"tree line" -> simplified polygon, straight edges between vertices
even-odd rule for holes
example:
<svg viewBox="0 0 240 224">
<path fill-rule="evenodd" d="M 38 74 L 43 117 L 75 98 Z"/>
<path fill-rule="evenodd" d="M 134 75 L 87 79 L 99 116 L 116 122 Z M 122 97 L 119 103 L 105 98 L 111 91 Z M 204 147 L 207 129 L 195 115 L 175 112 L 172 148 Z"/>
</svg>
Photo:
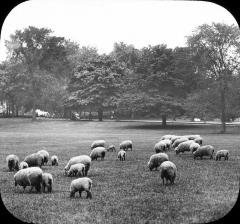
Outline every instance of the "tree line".
<svg viewBox="0 0 240 224">
<path fill-rule="evenodd" d="M 6 102 L 7 107 L 6 116 L 18 116 L 18 110 L 32 111 L 32 120 L 36 119 L 35 109 L 40 109 L 48 111 L 59 117 L 70 117 L 73 112 L 88 112 L 89 116 L 95 111 L 98 115 L 99 122 L 103 120 L 104 111 L 113 111 L 115 118 L 155 117 L 162 119 L 162 125 L 166 127 L 166 119 L 174 119 L 180 116 L 191 118 L 197 117 L 205 120 L 220 118 L 222 122 L 222 132 L 226 131 L 226 121 L 232 121 L 240 116 L 240 77 L 239 73 L 240 63 L 240 32 L 238 27 L 221 23 L 212 23 L 211 25 L 205 24 L 197 27 L 186 39 L 187 47 L 168 48 L 166 44 L 151 45 L 138 49 L 122 42 L 114 44 L 112 52 L 108 54 L 99 54 L 97 49 L 92 47 L 80 47 L 79 44 L 65 38 L 52 35 L 52 30 L 44 28 L 38 28 L 31 26 L 22 30 L 16 30 L 5 43 L 8 51 L 7 59 L 0 64 L 0 102 Z"/>
</svg>

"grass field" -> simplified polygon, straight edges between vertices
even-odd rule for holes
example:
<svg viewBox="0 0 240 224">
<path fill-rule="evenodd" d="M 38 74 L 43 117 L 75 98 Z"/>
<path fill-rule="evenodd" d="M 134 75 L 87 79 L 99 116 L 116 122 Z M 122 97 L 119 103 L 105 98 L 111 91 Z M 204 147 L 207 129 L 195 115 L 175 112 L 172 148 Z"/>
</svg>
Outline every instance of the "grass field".
<svg viewBox="0 0 240 224">
<path fill-rule="evenodd" d="M 200 223 L 212 221 L 220 218 L 229 212 L 236 202 L 239 190 L 240 152 L 240 127 L 228 127 L 228 134 L 219 134 L 216 126 L 171 125 L 166 129 L 161 129 L 160 124 L 133 122 L 83 122 L 61 121 L 38 121 L 33 123 L 28 119 L 0 119 L 0 185 L 2 199 L 7 209 L 16 217 L 26 222 L 43 223 L 123 223 Z M 150 172 L 146 166 L 150 156 L 154 153 L 153 149 L 154 145 L 163 134 L 175 134 L 179 135 L 190 134 L 200 134 L 204 140 L 204 144 L 211 144 L 217 149 L 228 149 L 230 153 L 229 161 L 218 161 L 206 159 L 200 160 L 193 160 L 191 153 L 177 155 L 172 151 L 168 152 L 169 159 L 176 164 L 178 171 L 174 185 L 163 186 L 158 170 Z M 122 140 L 131 139 L 133 143 L 133 151 L 128 151 L 125 162 L 116 161 L 116 152 L 108 152 L 104 161 L 93 161 L 89 172 L 89 176 L 93 182 L 92 192 L 93 196 L 92 200 L 78 198 L 77 193 L 75 198 L 69 199 L 69 189 L 70 183 L 75 177 L 64 177 L 64 168 L 70 157 L 82 154 L 90 154 L 90 144 L 97 139 L 104 139 L 110 144 L 118 145 Z M 42 167 L 43 171 L 52 173 L 54 180 L 53 193 L 29 193 L 29 187 L 24 194 L 22 188 L 14 186 L 13 177 L 14 173 L 8 171 L 5 159 L 8 154 L 17 154 L 22 161 L 25 156 L 42 148 L 46 148 L 51 155 L 56 154 L 59 158 L 59 167 L 53 167 L 49 165 Z"/>
</svg>

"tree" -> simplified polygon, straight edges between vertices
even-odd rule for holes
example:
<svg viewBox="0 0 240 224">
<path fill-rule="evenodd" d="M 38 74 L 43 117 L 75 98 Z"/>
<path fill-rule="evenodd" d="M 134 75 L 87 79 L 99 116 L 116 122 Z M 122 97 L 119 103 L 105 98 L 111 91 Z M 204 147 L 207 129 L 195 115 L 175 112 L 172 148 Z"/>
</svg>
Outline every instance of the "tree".
<svg viewBox="0 0 240 224">
<path fill-rule="evenodd" d="M 6 41 L 6 47 L 7 47 L 10 60 L 17 64 L 21 64 L 23 69 L 18 72 L 21 73 L 21 82 L 24 87 L 25 95 L 32 111 L 32 120 L 36 120 L 35 110 L 37 106 L 41 105 L 43 93 L 46 86 L 50 84 L 52 80 L 59 77 L 67 72 L 68 62 L 66 58 L 65 43 L 65 39 L 61 37 L 51 36 L 52 31 L 48 29 L 29 26 L 22 31 L 20 30 L 15 31 L 15 34 L 10 35 L 10 41 Z"/>
<path fill-rule="evenodd" d="M 218 90 L 219 95 L 221 116 L 222 128 L 221 132 L 225 134 L 226 128 L 226 110 L 227 100 L 226 95 L 229 87 L 229 83 L 233 80 L 233 78 L 239 75 L 240 63 L 240 59 L 239 55 L 240 51 L 240 33 L 239 28 L 233 25 L 230 26 L 225 24 L 219 23 L 212 23 L 212 25 L 204 24 L 198 27 L 191 36 L 188 36 L 187 40 L 188 44 L 192 51 L 195 58 L 195 62 L 198 67 L 198 73 L 205 75 L 205 79 L 208 83 L 212 83 Z"/>
<path fill-rule="evenodd" d="M 98 111 L 98 118 L 101 122 L 103 118 L 103 113 L 104 109 L 110 108 L 114 108 L 116 104 L 116 101 L 119 96 L 120 91 L 121 87 L 122 78 L 124 75 L 124 66 L 120 63 L 115 60 L 111 57 L 106 55 L 100 55 L 94 58 L 90 58 L 83 63 L 80 63 L 76 69 L 74 74 L 68 86 L 68 88 L 70 95 L 67 101 L 67 105 L 72 107 L 76 107 L 89 108 L 91 112 L 93 110 Z"/>
</svg>

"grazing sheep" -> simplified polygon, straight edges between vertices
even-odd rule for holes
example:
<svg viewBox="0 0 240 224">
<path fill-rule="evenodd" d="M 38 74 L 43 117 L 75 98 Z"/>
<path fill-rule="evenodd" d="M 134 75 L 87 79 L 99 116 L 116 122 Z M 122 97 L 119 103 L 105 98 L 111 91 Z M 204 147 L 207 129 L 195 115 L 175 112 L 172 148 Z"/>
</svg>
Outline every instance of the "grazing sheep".
<svg viewBox="0 0 240 224">
<path fill-rule="evenodd" d="M 162 162 L 167 161 L 169 160 L 168 155 L 165 153 L 156 153 L 158 154 L 153 154 L 150 158 L 147 165 L 151 172 L 154 168 L 156 171 L 158 168 L 162 163 Z"/>
<path fill-rule="evenodd" d="M 120 149 L 122 149 L 126 151 L 130 148 L 132 152 L 132 148 L 133 144 L 131 140 L 124 140 L 126 141 L 122 141 L 120 144 Z"/>
<path fill-rule="evenodd" d="M 183 136 L 178 136 L 176 135 L 172 137 L 171 140 L 171 145 L 173 145 L 176 140 L 182 137 Z"/>
<path fill-rule="evenodd" d="M 177 170 L 176 166 L 173 162 L 169 161 L 164 161 L 160 166 L 160 168 L 161 175 L 162 181 L 164 186 L 164 177 L 166 180 L 166 185 L 168 180 L 169 180 L 171 184 L 173 184 L 176 176 L 176 172 Z"/>
<path fill-rule="evenodd" d="M 160 138 L 160 141 L 163 140 L 167 139 L 171 140 L 172 138 L 176 136 L 177 135 L 173 135 L 169 134 L 170 135 L 165 135 Z"/>
<path fill-rule="evenodd" d="M 28 168 L 28 164 L 26 162 L 22 161 L 19 166 L 19 169 L 23 169 Z"/>
<path fill-rule="evenodd" d="M 27 167 L 29 168 L 22 169 L 17 172 L 14 176 L 15 187 L 16 186 L 18 185 L 23 186 L 24 192 L 26 187 L 27 186 L 31 186 L 31 190 L 30 190 L 31 192 L 34 186 L 38 193 L 39 192 L 41 191 L 42 178 L 43 172 L 39 167 Z"/>
<path fill-rule="evenodd" d="M 54 154 L 51 158 L 51 162 L 52 166 L 58 166 L 58 157 L 55 155 Z"/>
<path fill-rule="evenodd" d="M 84 177 L 85 175 L 85 165 L 82 163 L 76 163 L 78 164 L 73 164 L 70 168 L 67 173 L 68 176 L 80 176 Z"/>
<path fill-rule="evenodd" d="M 24 161 L 28 164 L 29 167 L 39 166 L 41 169 L 42 164 L 43 166 L 44 160 L 43 155 L 41 155 L 37 153 L 32 153 L 34 154 L 31 154 L 25 157 Z"/>
<path fill-rule="evenodd" d="M 83 177 L 76 179 L 71 182 L 70 189 L 70 197 L 74 197 L 76 192 L 80 192 L 79 193 L 80 198 L 81 196 L 82 191 L 86 191 L 87 193 L 87 197 L 85 198 L 90 198 L 91 200 L 92 196 L 91 190 L 92 188 L 92 180 L 90 178 L 86 177 Z"/>
<path fill-rule="evenodd" d="M 202 146 L 197 149 L 193 154 L 194 155 L 194 159 L 197 159 L 195 158 L 200 157 L 202 159 L 203 156 L 210 156 L 210 159 L 213 159 L 214 147 L 210 145 L 204 145 L 206 146 Z"/>
<path fill-rule="evenodd" d="M 95 148 L 91 151 L 90 156 L 92 160 L 98 160 L 96 159 L 101 158 L 101 160 L 104 160 L 105 155 L 107 151 L 104 147 L 97 147 Z"/>
<path fill-rule="evenodd" d="M 203 143 L 203 139 L 200 137 L 198 137 L 194 139 L 193 140 L 200 145 L 204 144 Z"/>
<path fill-rule="evenodd" d="M 107 151 L 113 151 L 111 152 L 116 151 L 116 149 L 114 145 L 110 145 L 107 149 Z"/>
<path fill-rule="evenodd" d="M 229 151 L 227 150 L 218 150 L 216 153 L 216 158 L 215 156 L 216 161 L 219 160 L 221 160 L 221 156 L 222 157 L 226 160 L 228 160 L 229 155 Z"/>
<path fill-rule="evenodd" d="M 155 152 L 158 153 L 166 151 L 166 145 L 165 140 L 163 140 L 159 141 L 159 142 L 155 144 L 154 149 Z"/>
<path fill-rule="evenodd" d="M 170 150 L 171 146 L 171 140 L 170 139 L 166 139 L 161 141 L 165 143 L 165 148 L 166 150 Z"/>
<path fill-rule="evenodd" d="M 65 174 L 67 174 L 67 172 L 70 168 L 73 165 L 79 163 L 83 163 L 85 166 L 85 176 L 87 176 L 87 174 L 90 168 L 91 162 L 91 158 L 87 155 L 79 155 L 81 156 L 76 156 L 71 158 L 67 164 L 64 169 L 65 169 Z"/>
<path fill-rule="evenodd" d="M 9 169 L 10 171 L 19 170 L 19 160 L 18 156 L 11 154 L 12 155 L 8 155 L 6 158 L 6 161 Z"/>
<path fill-rule="evenodd" d="M 43 192 L 45 192 L 45 189 L 46 187 L 48 192 L 52 192 L 52 190 L 53 179 L 52 175 L 49 173 L 43 173 L 42 178 L 42 182 Z"/>
<path fill-rule="evenodd" d="M 190 146 L 190 150 L 192 153 L 196 151 L 200 146 L 201 145 L 195 142 L 193 142 Z"/>
<path fill-rule="evenodd" d="M 187 138 L 190 140 L 194 140 L 202 137 L 199 135 L 183 135 L 185 136 L 181 136 Z"/>
<path fill-rule="evenodd" d="M 121 149 L 118 153 L 118 159 L 121 161 L 125 161 L 126 157 L 126 151 L 122 150 Z"/>
<path fill-rule="evenodd" d="M 106 143 L 106 141 L 104 140 L 95 140 L 91 145 L 91 149 L 93 149 L 97 147 L 105 147 Z"/>
<path fill-rule="evenodd" d="M 190 151 L 190 148 L 191 144 L 196 143 L 192 140 L 187 140 L 189 141 L 185 141 L 179 144 L 175 149 L 176 154 L 179 154 L 180 152 L 183 153 L 186 151 Z"/>
<path fill-rule="evenodd" d="M 42 155 L 44 159 L 43 164 L 43 165 L 48 163 L 49 157 L 49 153 L 45 150 L 41 150 L 37 152 L 38 154 Z"/>
<path fill-rule="evenodd" d="M 176 148 L 180 143 L 190 140 L 189 139 L 185 137 L 181 137 L 181 138 L 176 139 L 172 145 L 172 148 Z"/>
</svg>

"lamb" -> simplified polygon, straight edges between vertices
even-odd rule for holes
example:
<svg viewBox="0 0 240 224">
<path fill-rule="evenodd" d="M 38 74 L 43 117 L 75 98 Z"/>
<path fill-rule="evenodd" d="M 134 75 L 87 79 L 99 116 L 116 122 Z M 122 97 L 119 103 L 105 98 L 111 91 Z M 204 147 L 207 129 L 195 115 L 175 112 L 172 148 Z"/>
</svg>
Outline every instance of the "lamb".
<svg viewBox="0 0 240 224">
<path fill-rule="evenodd" d="M 193 154 L 195 160 L 198 156 L 199 157 L 202 159 L 203 156 L 210 156 L 210 159 L 213 159 L 214 147 L 210 145 L 204 145 L 206 146 L 202 146 L 197 149 Z"/>
<path fill-rule="evenodd" d="M 107 149 L 107 151 L 113 151 L 111 152 L 115 151 L 116 153 L 116 149 L 114 145 L 110 145 Z"/>
<path fill-rule="evenodd" d="M 175 179 L 177 170 L 176 166 L 173 162 L 169 161 L 164 161 L 160 166 L 161 178 L 164 186 L 164 177 L 166 181 L 166 185 L 169 180 L 171 184 L 173 184 Z"/>
<path fill-rule="evenodd" d="M 98 160 L 96 159 L 101 158 L 101 160 L 104 160 L 105 155 L 107 150 L 103 147 L 97 147 L 95 148 L 91 151 L 90 156 L 92 160 Z"/>
<path fill-rule="evenodd" d="M 194 141 L 190 146 L 190 150 L 192 153 L 196 151 L 200 146 L 200 144 L 199 144 Z"/>
<path fill-rule="evenodd" d="M 226 160 L 228 160 L 229 155 L 229 151 L 227 150 L 218 150 L 216 153 L 215 159 L 217 160 L 215 161 L 220 160 L 221 160 L 221 156 L 222 157 Z"/>
<path fill-rule="evenodd" d="M 19 170 L 19 160 L 18 156 L 17 156 L 13 154 L 10 154 L 12 155 L 8 155 L 6 158 L 6 161 L 9 169 L 10 171 Z"/>
<path fill-rule="evenodd" d="M 118 159 L 121 161 L 125 161 L 126 157 L 126 151 L 122 150 L 121 149 L 118 153 Z"/>
<path fill-rule="evenodd" d="M 159 141 L 159 142 L 155 144 L 154 149 L 155 152 L 157 153 L 166 151 L 166 145 L 165 140 L 163 140 Z"/>
<path fill-rule="evenodd" d="M 120 149 L 122 149 L 126 151 L 130 148 L 132 152 L 132 150 L 133 144 L 131 140 L 124 140 L 126 141 L 122 141 L 120 144 Z"/>
<path fill-rule="evenodd" d="M 70 168 L 73 165 L 79 163 L 83 163 L 85 166 L 85 176 L 87 176 L 87 174 L 90 168 L 91 162 L 91 158 L 87 155 L 79 155 L 81 156 L 76 156 L 71 158 L 67 164 L 64 169 L 65 169 L 65 174 L 67 174 L 67 172 Z"/>
<path fill-rule="evenodd" d="M 91 149 L 93 149 L 97 147 L 105 147 L 106 143 L 106 141 L 104 140 L 95 140 L 91 145 Z"/>
<path fill-rule="evenodd" d="M 28 168 L 28 164 L 26 162 L 22 161 L 19 166 L 19 169 L 23 169 Z"/>
<path fill-rule="evenodd" d="M 52 167 L 53 166 L 58 166 L 58 157 L 55 155 L 54 154 L 51 158 Z"/>
<path fill-rule="evenodd" d="M 80 176 L 84 177 L 85 175 L 85 165 L 82 163 L 76 163 L 78 164 L 74 164 L 72 165 L 67 173 L 68 176 Z"/>
<path fill-rule="evenodd" d="M 52 175 L 49 173 L 43 173 L 42 178 L 42 182 L 43 192 L 45 192 L 45 189 L 46 187 L 48 192 L 52 192 L 52 190 L 53 179 Z"/>
<path fill-rule="evenodd" d="M 167 161 L 169 160 L 168 155 L 165 153 L 156 153 L 158 154 L 153 154 L 150 158 L 147 165 L 151 172 L 154 168 L 156 171 L 158 168 L 162 163 L 162 162 Z"/>
<path fill-rule="evenodd" d="M 81 197 L 81 195 L 82 191 L 86 191 L 87 193 L 87 194 L 86 198 L 90 198 L 91 200 L 92 196 L 91 190 L 92 188 L 92 180 L 90 178 L 86 177 L 80 177 L 82 178 L 78 178 L 72 181 L 70 185 L 70 197 L 74 197 L 76 192 L 78 191 L 79 193 L 80 199 Z"/>
<path fill-rule="evenodd" d="M 173 148 L 175 148 L 181 143 L 189 140 L 189 139 L 185 137 L 181 137 L 181 138 L 176 139 L 172 145 Z"/>
<path fill-rule="evenodd" d="M 190 148 L 191 144 L 196 143 L 192 140 L 187 140 L 189 141 L 185 141 L 179 144 L 175 149 L 176 154 L 179 154 L 180 152 L 183 153 L 186 151 L 190 151 Z"/>
<path fill-rule="evenodd" d="M 46 164 L 47 164 L 49 157 L 49 153 L 45 150 L 41 150 L 37 152 L 39 154 L 43 156 L 44 160 L 43 165 Z"/>
<path fill-rule="evenodd" d="M 31 154 L 25 157 L 24 161 L 28 164 L 29 167 L 39 166 L 41 169 L 42 164 L 43 166 L 44 160 L 43 155 L 41 155 L 37 153 L 32 153 L 34 154 Z"/>
<path fill-rule="evenodd" d="M 17 172 L 14 176 L 15 187 L 16 186 L 18 185 L 23 186 L 24 192 L 26 187 L 27 186 L 31 186 L 31 190 L 30 190 L 31 192 L 34 186 L 38 193 L 39 192 L 41 191 L 42 178 L 43 172 L 40 167 L 27 167 L 29 168 L 22 169 Z"/>
</svg>

